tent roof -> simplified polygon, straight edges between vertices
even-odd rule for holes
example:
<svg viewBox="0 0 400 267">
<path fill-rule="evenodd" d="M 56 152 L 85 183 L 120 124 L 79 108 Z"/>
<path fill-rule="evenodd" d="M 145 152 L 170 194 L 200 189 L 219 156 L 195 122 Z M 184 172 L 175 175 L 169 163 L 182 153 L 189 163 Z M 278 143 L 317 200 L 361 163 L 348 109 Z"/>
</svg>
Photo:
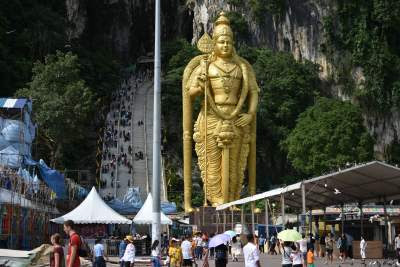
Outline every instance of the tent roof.
<svg viewBox="0 0 400 267">
<path fill-rule="evenodd" d="M 149 193 L 147 198 L 144 204 L 137 214 L 133 220 L 134 224 L 152 224 L 153 220 L 152 207 L 152 197 L 150 193 Z M 161 224 L 167 224 L 171 225 L 172 224 L 172 220 L 167 217 L 163 212 L 159 212 L 161 213 Z"/>
<path fill-rule="evenodd" d="M 218 206 L 216 210 L 222 210 L 234 205 L 238 205 L 266 198 L 279 201 L 282 194 L 285 198 L 285 204 L 293 207 L 302 208 L 302 200 L 301 187 L 304 183 L 306 194 L 306 204 L 308 208 L 322 208 L 334 205 L 359 202 L 361 203 L 372 202 L 394 199 L 400 199 L 400 168 L 378 161 L 373 161 L 368 163 L 356 165 L 346 169 L 300 182 L 284 187 L 278 188 L 265 192 Z"/>
<path fill-rule="evenodd" d="M 94 223 L 99 224 L 131 224 L 132 221 L 119 214 L 107 205 L 99 195 L 94 186 L 85 199 L 80 205 L 70 212 L 60 217 L 50 220 L 53 222 L 58 223 L 62 223 L 67 220 L 73 220 L 77 224 L 90 224 Z"/>
<path fill-rule="evenodd" d="M 0 108 L 11 108 L 20 109 L 24 108 L 25 104 L 30 100 L 23 98 L 16 99 L 10 98 L 0 98 Z"/>
</svg>

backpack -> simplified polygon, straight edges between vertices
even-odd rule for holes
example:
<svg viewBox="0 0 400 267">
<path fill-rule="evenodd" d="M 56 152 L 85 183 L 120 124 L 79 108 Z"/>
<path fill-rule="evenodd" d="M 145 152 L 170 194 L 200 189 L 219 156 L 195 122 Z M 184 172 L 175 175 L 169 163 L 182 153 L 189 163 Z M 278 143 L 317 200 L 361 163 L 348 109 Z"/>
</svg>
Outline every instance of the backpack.
<svg viewBox="0 0 400 267">
<path fill-rule="evenodd" d="M 78 235 L 80 240 L 80 243 L 78 247 L 77 253 L 79 257 L 87 258 L 90 257 L 90 249 L 87 243 L 83 240 L 81 236 L 76 233 L 73 235 Z M 70 246 L 71 244 L 71 239 L 70 241 Z"/>
</svg>

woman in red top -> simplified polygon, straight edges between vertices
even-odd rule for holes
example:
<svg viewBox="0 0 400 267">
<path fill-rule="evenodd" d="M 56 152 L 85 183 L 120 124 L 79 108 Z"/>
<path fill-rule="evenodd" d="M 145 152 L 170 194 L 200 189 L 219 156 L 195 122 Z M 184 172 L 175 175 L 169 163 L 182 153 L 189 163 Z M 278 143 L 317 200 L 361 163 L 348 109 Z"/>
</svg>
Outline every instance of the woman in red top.
<svg viewBox="0 0 400 267">
<path fill-rule="evenodd" d="M 64 267 L 65 265 L 64 256 L 64 252 L 62 247 L 60 244 L 60 240 L 61 238 L 59 234 L 55 234 L 51 236 L 51 242 L 53 246 L 53 250 L 50 254 L 50 267 Z"/>
</svg>

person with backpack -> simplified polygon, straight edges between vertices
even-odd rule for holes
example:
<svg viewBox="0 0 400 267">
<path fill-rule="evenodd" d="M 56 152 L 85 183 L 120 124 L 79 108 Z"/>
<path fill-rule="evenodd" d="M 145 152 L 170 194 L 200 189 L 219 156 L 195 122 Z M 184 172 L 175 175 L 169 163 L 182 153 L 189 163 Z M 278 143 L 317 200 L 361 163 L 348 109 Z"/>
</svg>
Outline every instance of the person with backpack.
<svg viewBox="0 0 400 267">
<path fill-rule="evenodd" d="M 72 220 L 68 220 L 63 223 L 64 232 L 67 234 L 69 238 L 69 242 L 67 256 L 66 261 L 67 259 L 67 266 L 65 267 L 80 267 L 79 248 L 80 250 L 81 244 L 81 239 L 74 229 L 74 222 Z"/>
</svg>

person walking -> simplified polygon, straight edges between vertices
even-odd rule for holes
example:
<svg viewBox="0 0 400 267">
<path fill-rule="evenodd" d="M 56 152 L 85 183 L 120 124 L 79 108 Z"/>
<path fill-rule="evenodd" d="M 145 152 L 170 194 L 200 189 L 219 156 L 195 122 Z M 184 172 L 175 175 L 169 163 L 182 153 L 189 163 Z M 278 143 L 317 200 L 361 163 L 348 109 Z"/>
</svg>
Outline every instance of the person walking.
<svg viewBox="0 0 400 267">
<path fill-rule="evenodd" d="M 400 261 L 400 233 L 396 236 L 395 241 L 396 256 L 398 260 L 399 263 Z"/>
<path fill-rule="evenodd" d="M 248 234 L 247 237 L 248 242 L 243 248 L 244 259 L 245 263 L 245 267 L 261 267 L 259 256 L 259 252 L 254 242 L 254 238 L 253 234 Z"/>
<path fill-rule="evenodd" d="M 95 240 L 95 244 L 93 249 L 95 258 L 94 261 L 94 267 L 106 267 L 106 263 L 104 257 L 104 247 L 102 243 L 100 238 L 99 238 Z"/>
<path fill-rule="evenodd" d="M 361 237 L 360 246 L 360 254 L 362 263 L 365 267 L 366 251 L 367 243 L 364 238 L 365 237 Z"/>
<path fill-rule="evenodd" d="M 215 247 L 215 267 L 226 267 L 226 266 L 228 262 L 228 247 L 226 244 L 222 244 L 220 245 Z"/>
<path fill-rule="evenodd" d="M 172 238 L 168 251 L 168 253 L 170 260 L 170 267 L 180 267 L 182 264 L 182 249 L 179 247 L 177 242 L 178 240 L 174 238 Z"/>
<path fill-rule="evenodd" d="M 73 221 L 72 220 L 68 220 L 63 223 L 64 232 L 68 235 L 69 239 L 68 249 L 67 254 L 67 267 L 80 267 L 80 261 L 78 252 L 81 246 L 81 239 L 74 229 L 75 226 Z"/>
<path fill-rule="evenodd" d="M 315 248 L 311 247 L 308 249 L 307 256 L 307 267 L 315 267 L 314 262 L 314 249 Z"/>
<path fill-rule="evenodd" d="M 339 249 L 340 255 L 339 259 L 340 259 L 342 263 L 346 260 L 346 256 L 347 242 L 345 234 L 342 234 L 341 238 L 338 240 L 339 244 Z"/>
<path fill-rule="evenodd" d="M 53 246 L 52 250 L 50 254 L 50 267 L 64 267 L 65 265 L 64 252 L 62 247 L 60 244 L 61 237 L 58 233 L 51 235 L 51 242 Z"/>
<path fill-rule="evenodd" d="M 325 239 L 326 248 L 327 256 L 327 260 L 325 262 L 326 265 L 328 262 L 329 261 L 332 265 L 333 261 L 333 256 L 334 240 L 334 236 L 331 232 Z"/>
<path fill-rule="evenodd" d="M 271 255 L 277 255 L 276 248 L 276 243 L 277 241 L 276 236 L 275 234 L 271 236 L 270 243 L 271 245 L 269 251 Z"/>
<path fill-rule="evenodd" d="M 181 245 L 182 254 L 183 260 L 183 266 L 192 266 L 193 256 L 193 252 L 192 245 L 189 239 L 191 239 L 187 235 Z"/>
<path fill-rule="evenodd" d="M 128 243 L 125 250 L 124 255 L 122 258 L 122 260 L 124 263 L 124 267 L 134 267 L 135 257 L 135 252 L 136 254 L 135 247 L 133 244 L 134 241 L 132 236 L 128 235 L 127 237 L 126 235 L 126 240 Z"/>
<path fill-rule="evenodd" d="M 124 263 L 122 259 L 124 255 L 128 242 L 126 238 L 125 238 L 120 242 L 119 247 L 119 257 L 120 267 L 124 267 Z"/>
<path fill-rule="evenodd" d="M 324 231 L 320 237 L 319 241 L 320 249 L 320 257 L 323 258 L 325 257 L 326 251 L 326 244 L 325 240 L 326 238 L 326 234 Z"/>
<path fill-rule="evenodd" d="M 261 235 L 258 241 L 259 249 L 260 253 L 265 253 L 264 248 L 266 239 L 265 239 L 263 235 Z"/>
<path fill-rule="evenodd" d="M 152 267 L 161 267 L 161 258 L 159 246 L 159 240 L 155 240 L 152 245 L 151 248 L 151 252 L 152 260 L 151 258 L 152 263 Z"/>
<path fill-rule="evenodd" d="M 295 244 L 294 248 L 290 256 L 292 260 L 293 267 L 303 267 L 304 259 L 299 247 L 299 244 Z"/>
<path fill-rule="evenodd" d="M 292 249 L 293 243 L 291 242 L 283 242 L 281 246 L 282 246 L 282 262 L 281 260 L 282 267 L 292 267 L 293 262 L 292 261 L 291 255 L 292 253 Z"/>
<path fill-rule="evenodd" d="M 238 262 L 238 258 L 241 254 L 241 243 L 237 238 L 235 235 L 232 239 L 232 261 L 237 262 Z"/>
<path fill-rule="evenodd" d="M 302 255 L 303 259 L 303 266 L 305 267 L 306 265 L 307 248 L 307 239 L 305 234 L 303 232 L 302 237 L 302 239 L 297 242 L 299 245 L 299 249 Z"/>
</svg>

